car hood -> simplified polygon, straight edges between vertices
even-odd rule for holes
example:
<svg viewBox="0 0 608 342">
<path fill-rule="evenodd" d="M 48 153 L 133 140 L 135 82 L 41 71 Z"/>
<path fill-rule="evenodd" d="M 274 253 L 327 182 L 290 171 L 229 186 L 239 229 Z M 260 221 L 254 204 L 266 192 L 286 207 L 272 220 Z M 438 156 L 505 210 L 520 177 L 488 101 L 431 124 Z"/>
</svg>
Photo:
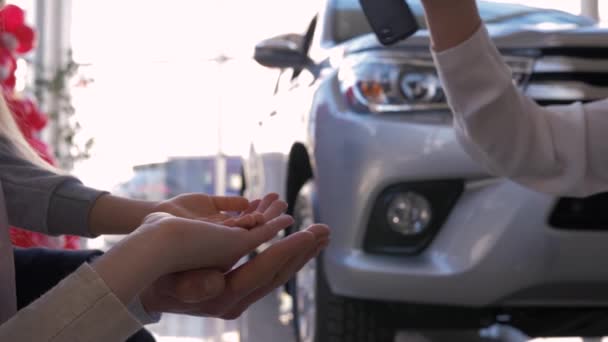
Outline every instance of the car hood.
<svg viewBox="0 0 608 342">
<path fill-rule="evenodd" d="M 565 27 L 516 27 L 513 25 L 487 25 L 490 34 L 497 45 L 501 48 L 515 48 L 522 49 L 529 48 L 572 47 L 608 47 L 608 27 L 594 26 L 579 28 Z M 379 43 L 374 34 L 368 34 L 353 39 L 345 43 L 343 47 L 345 55 L 370 50 L 381 49 L 386 48 Z M 406 40 L 388 48 L 390 49 L 417 48 L 428 49 L 430 45 L 429 30 L 421 30 L 413 36 Z"/>
</svg>

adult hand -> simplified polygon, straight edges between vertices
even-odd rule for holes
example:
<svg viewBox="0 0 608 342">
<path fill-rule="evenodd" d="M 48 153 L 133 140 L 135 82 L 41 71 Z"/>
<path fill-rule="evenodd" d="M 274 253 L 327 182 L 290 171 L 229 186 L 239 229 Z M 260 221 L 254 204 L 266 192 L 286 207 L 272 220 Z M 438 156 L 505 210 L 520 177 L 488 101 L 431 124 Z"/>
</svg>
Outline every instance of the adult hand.
<svg viewBox="0 0 608 342">
<path fill-rule="evenodd" d="M 433 0 L 421 0 L 425 10 L 427 23 L 430 30 L 434 50 L 440 52 L 456 46 L 462 43 L 472 36 L 475 31 L 479 29 L 481 21 L 475 0 L 461 0 L 455 1 Z"/>
<path fill-rule="evenodd" d="M 207 270 L 200 270 L 171 274 L 160 279 L 141 295 L 141 301 L 149 312 L 168 312 L 226 319 L 234 319 L 240 316 L 250 305 L 285 283 L 309 261 L 317 256 L 320 252 L 329 242 L 329 228 L 324 225 L 314 225 L 305 230 L 295 233 L 276 243 L 251 260 L 224 275 L 220 272 Z"/>
<path fill-rule="evenodd" d="M 258 202 L 251 203 L 242 216 L 228 219 L 224 225 L 209 222 L 202 219 L 189 219 L 176 217 L 167 213 L 153 213 L 144 220 L 145 223 L 95 262 L 94 266 L 100 275 L 121 300 L 127 301 L 161 277 L 176 272 L 209 268 L 225 272 L 231 269 L 239 259 L 255 250 L 258 246 L 273 239 L 278 232 L 293 224 L 293 218 L 282 214 L 286 207 L 285 203 L 277 200 L 277 195 L 271 195 Z M 254 214 L 262 216 L 265 223 L 253 228 L 244 228 L 235 226 L 241 218 Z M 225 218 L 217 216 L 216 220 Z"/>
<path fill-rule="evenodd" d="M 162 295 L 185 303 L 199 302 L 203 300 L 213 298 L 224 292 L 226 284 L 225 273 L 221 271 L 212 269 L 200 269 L 168 275 L 160 279 L 141 294 L 140 299 L 149 312 L 154 312 L 159 305 L 155 304 L 159 295 L 158 288 L 162 288 Z M 286 202 L 279 200 L 277 194 L 268 194 L 263 199 L 252 201 L 247 209 L 237 218 L 229 218 L 221 223 L 228 226 L 242 226 L 243 222 L 242 217 L 251 217 L 253 213 L 259 215 L 263 218 L 263 222 L 268 222 L 278 217 L 285 212 L 288 206 Z M 217 216 L 214 218 L 205 217 L 200 220 L 212 220 L 221 221 L 227 217 Z"/>
</svg>

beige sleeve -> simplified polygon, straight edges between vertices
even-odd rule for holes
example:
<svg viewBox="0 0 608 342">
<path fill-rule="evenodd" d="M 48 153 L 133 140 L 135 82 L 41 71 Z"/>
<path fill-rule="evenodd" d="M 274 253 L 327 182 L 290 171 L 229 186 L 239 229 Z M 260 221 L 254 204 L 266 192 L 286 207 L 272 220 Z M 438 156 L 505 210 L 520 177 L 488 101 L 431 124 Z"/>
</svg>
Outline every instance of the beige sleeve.
<svg viewBox="0 0 608 342">
<path fill-rule="evenodd" d="M 511 71 L 490 38 L 486 29 L 483 25 L 471 38 L 458 46 L 434 55 L 436 65 L 454 115 L 455 134 L 466 151 L 492 174 L 509 178 L 514 181 L 541 192 L 558 195 L 583 196 L 608 190 L 608 146 L 605 137 L 608 126 L 608 101 L 562 106 L 541 107 L 519 90 L 512 80 Z"/>
<path fill-rule="evenodd" d="M 33 303 L 19 311 L 14 317 L 0 327 L 0 341 L 123 341 L 140 329 L 141 325 L 129 312 L 125 306 L 117 299 L 104 282 L 88 264 L 83 264 L 79 269 Z"/>
</svg>

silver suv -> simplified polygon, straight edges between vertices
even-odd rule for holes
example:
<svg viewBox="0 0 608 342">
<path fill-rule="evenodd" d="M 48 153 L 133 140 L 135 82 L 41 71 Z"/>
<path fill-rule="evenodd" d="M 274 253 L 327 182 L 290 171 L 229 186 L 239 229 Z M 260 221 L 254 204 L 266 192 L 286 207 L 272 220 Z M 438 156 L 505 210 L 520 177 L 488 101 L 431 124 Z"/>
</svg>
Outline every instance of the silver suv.
<svg viewBox="0 0 608 342">
<path fill-rule="evenodd" d="M 399 330 L 476 330 L 499 323 L 512 326 L 530 336 L 602 336 L 608 331 L 608 269 L 601 262 L 608 259 L 608 196 L 601 195 L 585 199 L 557 198 L 533 192 L 506 180 L 492 177 L 468 157 L 457 142 L 451 127 L 452 117 L 430 55 L 428 31 L 423 30 L 409 40 L 389 48 L 381 46 L 369 28 L 357 0 L 328 0 L 303 34 L 285 34 L 257 44 L 254 59 L 263 66 L 281 70 L 275 89 L 275 107 L 260 123 L 244 162 L 245 195 L 255 198 L 270 191 L 283 195 L 297 221 L 292 232 L 314 220 L 328 223 L 333 229 L 331 245 L 318 261 L 310 263 L 285 289 L 292 299 L 293 330 L 299 342 L 351 341 L 390 341 Z M 513 81 L 543 106 L 608 98 L 608 32 L 588 19 L 558 11 L 480 1 L 481 14 L 513 72 Z M 409 1 L 424 27 L 421 3 Z"/>
</svg>

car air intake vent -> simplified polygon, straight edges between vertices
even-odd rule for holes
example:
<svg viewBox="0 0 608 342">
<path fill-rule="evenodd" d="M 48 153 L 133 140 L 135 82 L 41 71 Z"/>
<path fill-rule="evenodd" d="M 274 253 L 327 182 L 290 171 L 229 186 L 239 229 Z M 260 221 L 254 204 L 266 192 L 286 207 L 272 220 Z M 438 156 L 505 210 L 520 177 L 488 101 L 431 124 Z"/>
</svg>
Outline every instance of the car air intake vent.
<svg viewBox="0 0 608 342">
<path fill-rule="evenodd" d="M 526 94 L 541 104 L 545 105 L 558 104 L 567 104 L 575 102 L 588 102 L 608 98 L 608 48 L 602 48 L 576 47 L 574 48 L 550 48 L 542 49 L 535 62 L 525 90 Z"/>
<path fill-rule="evenodd" d="M 555 56 L 572 57 L 592 59 L 603 59 L 608 58 L 608 48 L 586 47 L 555 47 L 551 48 L 545 48 L 540 50 L 544 56 Z"/>
<path fill-rule="evenodd" d="M 608 231 L 608 193 L 603 193 L 582 199 L 580 198 L 563 198 L 558 201 L 549 219 L 549 224 L 553 227 L 566 230 L 583 230 Z"/>
</svg>

